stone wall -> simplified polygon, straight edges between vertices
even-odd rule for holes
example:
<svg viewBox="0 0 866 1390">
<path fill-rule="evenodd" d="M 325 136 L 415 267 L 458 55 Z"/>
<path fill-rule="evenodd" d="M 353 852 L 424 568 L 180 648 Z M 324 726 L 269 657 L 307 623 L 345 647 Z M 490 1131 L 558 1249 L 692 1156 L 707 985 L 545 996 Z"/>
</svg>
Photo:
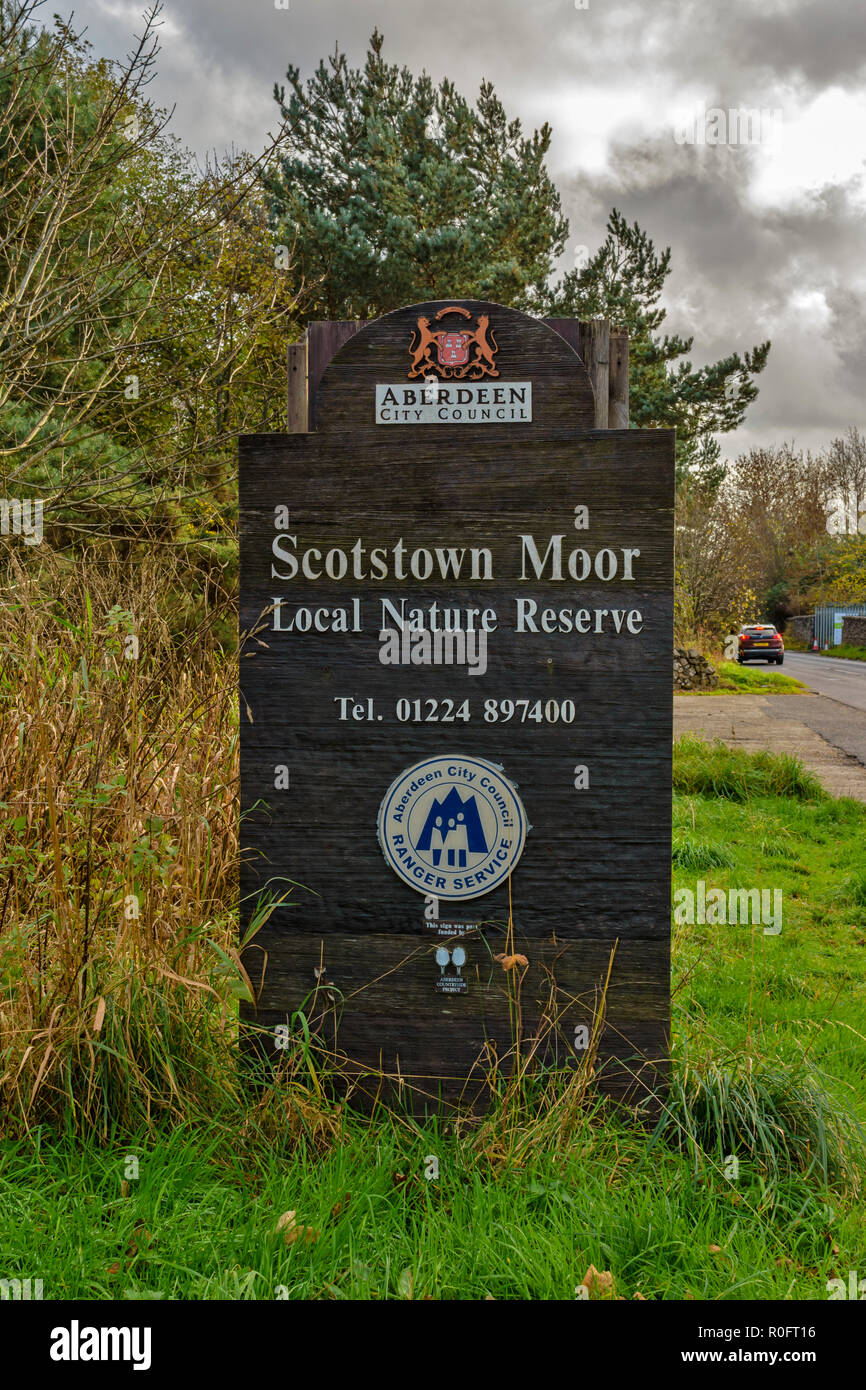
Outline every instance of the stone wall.
<svg viewBox="0 0 866 1390">
<path fill-rule="evenodd" d="M 842 644 L 858 647 L 866 647 L 866 616 L 847 616 L 843 618 L 842 635 Z"/>
<path fill-rule="evenodd" d="M 814 634 L 814 614 L 789 617 L 786 622 L 785 629 L 785 636 L 790 636 L 807 647 L 811 647 Z"/>
<path fill-rule="evenodd" d="M 674 647 L 674 691 L 690 691 L 716 689 L 719 684 L 718 674 L 712 664 L 697 649 L 691 648 Z"/>
</svg>

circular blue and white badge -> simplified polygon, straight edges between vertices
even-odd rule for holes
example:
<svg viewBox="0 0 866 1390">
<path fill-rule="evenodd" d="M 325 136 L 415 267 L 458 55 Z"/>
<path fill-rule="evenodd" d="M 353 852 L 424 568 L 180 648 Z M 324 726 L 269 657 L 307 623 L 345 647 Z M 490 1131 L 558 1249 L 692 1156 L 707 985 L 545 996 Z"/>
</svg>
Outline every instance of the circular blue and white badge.
<svg viewBox="0 0 866 1390">
<path fill-rule="evenodd" d="M 504 777 L 501 768 L 484 760 L 465 756 L 432 757 L 406 768 L 390 787 L 381 804 L 378 819 L 379 841 L 387 862 L 406 883 L 419 892 L 449 899 L 469 899 L 481 896 L 501 884 L 517 864 L 523 850 L 527 827 L 526 813 L 513 784 Z"/>
</svg>

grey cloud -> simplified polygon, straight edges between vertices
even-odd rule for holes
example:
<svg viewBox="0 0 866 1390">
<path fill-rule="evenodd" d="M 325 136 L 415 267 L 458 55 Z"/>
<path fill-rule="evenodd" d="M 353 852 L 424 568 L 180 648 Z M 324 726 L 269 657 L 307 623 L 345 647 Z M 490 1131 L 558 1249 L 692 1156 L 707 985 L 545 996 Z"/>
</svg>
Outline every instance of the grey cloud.
<svg viewBox="0 0 866 1390">
<path fill-rule="evenodd" d="M 572 228 L 563 268 L 570 268 L 575 245 L 598 246 L 612 204 L 646 228 L 658 246 L 671 244 L 673 270 L 666 298 L 669 330 L 696 334 L 694 358 L 698 364 L 772 336 L 775 346 L 745 428 L 726 442 L 729 450 L 762 440 L 792 437 L 813 447 L 851 423 L 866 424 L 861 392 L 866 355 L 863 210 L 848 187 L 831 185 L 786 209 L 756 207 L 749 195 L 754 152 L 746 148 L 678 146 L 652 106 L 659 92 L 684 99 L 700 92 L 708 105 L 764 107 L 799 105 L 832 86 L 856 89 L 866 61 L 866 9 L 861 0 L 733 1 L 714 5 L 698 0 L 590 0 L 590 9 L 577 11 L 572 0 L 353 0 L 291 0 L 290 11 L 276 11 L 271 0 L 167 0 L 166 17 L 180 32 L 167 30 L 153 97 L 177 108 L 173 129 L 200 152 L 233 144 L 256 150 L 278 118 L 271 91 L 293 61 L 306 76 L 338 43 L 358 65 L 375 25 L 386 35 L 385 57 L 440 78 L 447 73 L 467 96 L 474 96 L 483 77 L 493 81 L 508 110 L 531 127 L 550 117 L 555 127 L 551 163 Z M 591 174 L 578 161 L 582 132 L 560 114 L 574 96 L 598 90 L 625 101 L 645 93 L 647 117 L 635 128 L 606 109 L 598 118 L 609 141 L 605 169 Z M 91 0 L 90 36 L 99 53 L 125 53 L 133 24 Z M 797 309 L 797 296 L 820 296 L 824 316 Z"/>
</svg>

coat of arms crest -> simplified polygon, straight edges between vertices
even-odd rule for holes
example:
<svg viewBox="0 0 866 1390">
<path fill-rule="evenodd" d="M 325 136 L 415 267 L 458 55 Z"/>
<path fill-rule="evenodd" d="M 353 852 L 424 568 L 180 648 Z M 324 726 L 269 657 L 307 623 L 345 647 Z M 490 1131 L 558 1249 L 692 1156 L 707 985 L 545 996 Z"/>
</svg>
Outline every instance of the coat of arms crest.
<svg viewBox="0 0 866 1390">
<path fill-rule="evenodd" d="M 498 347 L 487 315 L 479 315 L 474 330 L 467 326 L 431 328 L 429 317 L 420 317 L 413 332 L 410 347 L 411 362 L 408 374 L 410 378 L 424 378 L 431 372 L 444 379 L 478 380 L 486 376 L 496 377 L 500 374 L 494 362 Z M 472 316 L 468 311 L 458 306 L 448 306 L 436 314 L 436 324 L 447 315 L 460 315 L 470 321 Z"/>
</svg>

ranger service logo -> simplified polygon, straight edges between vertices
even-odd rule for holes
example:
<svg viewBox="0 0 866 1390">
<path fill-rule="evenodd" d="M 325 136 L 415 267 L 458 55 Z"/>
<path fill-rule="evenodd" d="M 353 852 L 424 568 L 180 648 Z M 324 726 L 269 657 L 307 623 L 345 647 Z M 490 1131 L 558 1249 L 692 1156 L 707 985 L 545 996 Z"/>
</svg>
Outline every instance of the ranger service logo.
<svg viewBox="0 0 866 1390">
<path fill-rule="evenodd" d="M 486 894 L 505 880 L 516 865 L 523 850 L 527 827 L 526 813 L 514 785 L 505 778 L 501 768 L 484 760 L 465 756 L 432 757 L 405 769 L 389 788 L 381 804 L 378 821 L 379 842 L 387 862 L 408 885 L 419 892 L 449 899 L 470 899 Z"/>
</svg>

